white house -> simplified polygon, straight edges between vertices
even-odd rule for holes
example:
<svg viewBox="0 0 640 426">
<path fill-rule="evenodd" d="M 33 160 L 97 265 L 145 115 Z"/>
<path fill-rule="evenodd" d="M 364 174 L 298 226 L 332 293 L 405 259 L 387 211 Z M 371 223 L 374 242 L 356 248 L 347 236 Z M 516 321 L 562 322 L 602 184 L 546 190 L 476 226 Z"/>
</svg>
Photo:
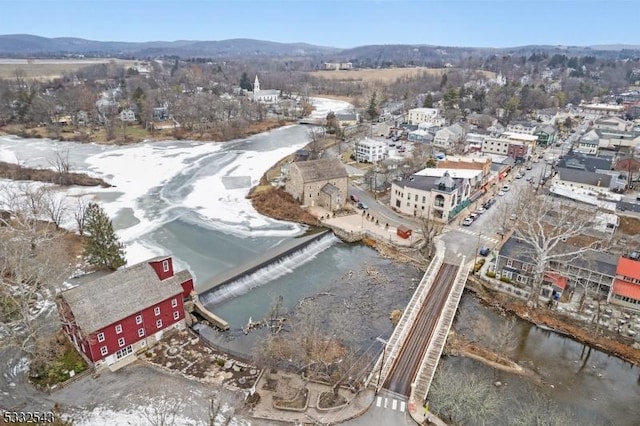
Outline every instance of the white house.
<svg viewBox="0 0 640 426">
<path fill-rule="evenodd" d="M 524 122 L 518 122 L 514 123 L 508 124 L 506 128 L 506 132 L 514 133 L 519 134 L 533 135 L 537 129 L 537 126 L 530 123 Z"/>
<path fill-rule="evenodd" d="M 415 108 L 408 111 L 408 123 L 412 125 L 418 125 L 421 123 L 432 123 L 439 118 L 439 110 L 436 108 Z M 432 125 L 438 125 L 437 123 Z"/>
<path fill-rule="evenodd" d="M 580 138 L 576 147 L 574 147 L 574 151 L 590 155 L 596 155 L 598 151 L 599 143 L 599 136 L 595 130 L 591 130 L 591 131 L 585 134 Z"/>
<path fill-rule="evenodd" d="M 387 152 L 387 145 L 385 142 L 378 140 L 366 138 L 355 142 L 355 148 L 356 161 L 361 162 L 375 163 L 384 159 Z"/>
<path fill-rule="evenodd" d="M 433 145 L 445 149 L 451 149 L 455 144 L 464 141 L 465 132 L 464 128 L 458 124 L 454 124 L 450 126 L 439 130 L 435 133 L 433 141 Z"/>
<path fill-rule="evenodd" d="M 121 121 L 126 122 L 132 122 L 136 121 L 136 119 L 134 111 L 130 109 L 126 109 L 122 111 L 121 110 L 120 117 Z"/>
</svg>

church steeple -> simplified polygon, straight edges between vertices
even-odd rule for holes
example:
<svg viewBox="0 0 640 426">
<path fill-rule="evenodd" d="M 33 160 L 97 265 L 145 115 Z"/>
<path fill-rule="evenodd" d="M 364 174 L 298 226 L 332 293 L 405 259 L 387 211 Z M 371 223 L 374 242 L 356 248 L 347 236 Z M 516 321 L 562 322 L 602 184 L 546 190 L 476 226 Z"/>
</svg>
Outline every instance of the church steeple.
<svg viewBox="0 0 640 426">
<path fill-rule="evenodd" d="M 255 93 L 260 91 L 260 84 L 258 78 L 258 76 L 256 75 L 254 83 L 253 92 Z"/>
</svg>

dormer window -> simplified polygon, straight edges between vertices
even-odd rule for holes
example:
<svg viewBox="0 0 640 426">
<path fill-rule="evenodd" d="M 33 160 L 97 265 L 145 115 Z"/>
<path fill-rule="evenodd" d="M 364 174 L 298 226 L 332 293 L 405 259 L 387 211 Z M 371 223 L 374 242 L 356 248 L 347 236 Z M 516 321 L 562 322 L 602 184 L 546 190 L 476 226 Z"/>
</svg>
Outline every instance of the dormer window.
<svg viewBox="0 0 640 426">
<path fill-rule="evenodd" d="M 168 272 L 169 270 L 169 260 L 163 260 L 162 265 L 163 272 Z"/>
</svg>

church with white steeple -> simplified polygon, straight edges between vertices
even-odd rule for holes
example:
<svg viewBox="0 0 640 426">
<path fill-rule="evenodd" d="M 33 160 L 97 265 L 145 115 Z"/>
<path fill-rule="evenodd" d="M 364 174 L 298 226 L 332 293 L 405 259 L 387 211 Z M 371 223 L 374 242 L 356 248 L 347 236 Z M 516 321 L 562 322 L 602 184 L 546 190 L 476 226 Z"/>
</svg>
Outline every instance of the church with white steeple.
<svg viewBox="0 0 640 426">
<path fill-rule="evenodd" d="M 257 75 L 256 74 L 253 87 L 253 91 L 249 93 L 250 99 L 256 102 L 272 104 L 278 102 L 280 98 L 280 90 L 264 90 L 260 89 L 260 83 Z"/>
</svg>

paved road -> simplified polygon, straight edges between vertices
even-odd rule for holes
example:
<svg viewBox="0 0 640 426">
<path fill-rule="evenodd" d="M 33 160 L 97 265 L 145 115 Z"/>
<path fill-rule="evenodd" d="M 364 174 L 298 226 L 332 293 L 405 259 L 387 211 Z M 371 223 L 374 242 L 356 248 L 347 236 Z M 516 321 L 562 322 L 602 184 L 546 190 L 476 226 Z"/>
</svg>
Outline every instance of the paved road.
<svg viewBox="0 0 640 426">
<path fill-rule="evenodd" d="M 439 318 L 453 286 L 459 266 L 450 264 L 444 263 L 436 275 L 433 284 L 422 305 L 404 343 L 399 355 L 390 371 L 383 388 L 400 395 L 410 396 L 411 384 L 414 380 L 417 372 L 434 333 Z"/>
<path fill-rule="evenodd" d="M 370 408 L 366 413 L 359 417 L 343 423 L 350 426 L 369 426 L 373 425 L 406 426 L 415 426 L 416 424 L 409 414 L 408 403 L 408 399 L 402 395 L 398 395 L 382 389 L 378 394 Z"/>
<path fill-rule="evenodd" d="M 349 194 L 357 196 L 360 201 L 365 203 L 368 207 L 369 213 L 374 215 L 381 223 L 389 223 L 389 226 L 396 227 L 399 225 L 403 225 L 413 229 L 419 229 L 418 222 L 412 218 L 400 215 L 396 213 L 388 206 L 384 204 L 368 192 L 351 183 L 349 185 Z"/>
</svg>

